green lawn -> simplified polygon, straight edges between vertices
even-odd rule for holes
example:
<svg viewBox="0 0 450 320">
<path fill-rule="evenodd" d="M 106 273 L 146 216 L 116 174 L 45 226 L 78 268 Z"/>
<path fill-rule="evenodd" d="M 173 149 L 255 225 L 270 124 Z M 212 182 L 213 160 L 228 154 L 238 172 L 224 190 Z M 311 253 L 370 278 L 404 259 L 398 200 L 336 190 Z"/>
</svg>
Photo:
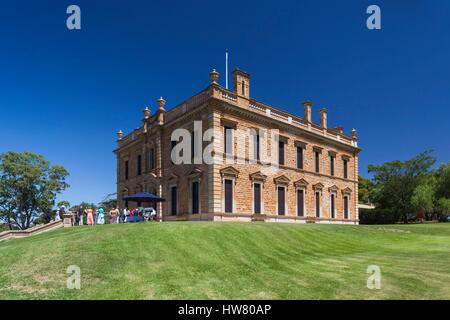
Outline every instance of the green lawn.
<svg viewBox="0 0 450 320">
<path fill-rule="evenodd" d="M 0 242 L 0 299 L 29 299 L 33 298 L 58 299 L 450 299 L 450 224 L 382 226 L 297 225 L 289 224 L 185 222 L 90 226 L 62 229 L 26 238 Z M 66 289 L 66 267 L 77 264 L 81 269 L 81 290 Z M 366 272 L 368 265 L 379 265 L 382 274 L 380 290 L 369 290 L 366 285 L 368 276 Z"/>
</svg>

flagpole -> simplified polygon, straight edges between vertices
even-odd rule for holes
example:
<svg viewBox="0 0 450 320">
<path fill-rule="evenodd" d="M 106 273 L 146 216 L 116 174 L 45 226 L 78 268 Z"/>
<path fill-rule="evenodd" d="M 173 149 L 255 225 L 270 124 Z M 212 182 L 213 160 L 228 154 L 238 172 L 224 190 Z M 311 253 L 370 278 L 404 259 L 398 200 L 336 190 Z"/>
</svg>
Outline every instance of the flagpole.
<svg viewBox="0 0 450 320">
<path fill-rule="evenodd" d="M 228 91 L 228 50 L 226 50 L 226 72 L 225 70 L 226 78 L 225 76 L 226 80 L 226 88 Z"/>
</svg>

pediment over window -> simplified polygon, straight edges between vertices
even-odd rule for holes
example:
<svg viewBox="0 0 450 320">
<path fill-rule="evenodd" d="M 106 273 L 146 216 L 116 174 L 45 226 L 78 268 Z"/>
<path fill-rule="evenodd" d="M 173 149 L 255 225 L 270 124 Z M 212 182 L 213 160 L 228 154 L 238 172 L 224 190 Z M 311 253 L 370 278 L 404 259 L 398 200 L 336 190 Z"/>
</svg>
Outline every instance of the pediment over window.
<svg viewBox="0 0 450 320">
<path fill-rule="evenodd" d="M 314 184 L 313 187 L 314 190 L 323 190 L 324 186 L 322 183 L 316 183 L 318 184 Z"/>
<path fill-rule="evenodd" d="M 171 173 L 169 177 L 169 180 L 174 181 L 178 181 L 179 179 L 179 175 L 175 174 L 176 173 Z"/>
<path fill-rule="evenodd" d="M 286 176 L 285 175 L 281 175 L 281 176 L 274 178 L 275 185 L 276 184 L 282 184 L 286 185 L 290 183 L 291 180 Z"/>
<path fill-rule="evenodd" d="M 298 180 L 294 183 L 295 187 L 300 188 L 305 188 L 307 187 L 309 183 L 304 179 L 300 179 Z"/>
<path fill-rule="evenodd" d="M 227 176 L 229 176 L 237 178 L 239 175 L 239 171 L 235 168 L 231 166 L 229 166 L 220 170 L 220 172 L 222 177 Z"/>
<path fill-rule="evenodd" d="M 264 181 L 266 180 L 267 176 L 261 173 L 261 171 L 256 171 L 258 172 L 255 172 L 249 175 L 251 180 L 256 180 L 265 182 Z"/>
<path fill-rule="evenodd" d="M 352 189 L 351 189 L 348 187 L 347 187 L 341 191 L 343 192 L 341 193 L 346 194 L 351 194 L 352 193 Z"/>
<path fill-rule="evenodd" d="M 202 175 L 203 171 L 197 167 L 193 169 L 187 176 L 190 178 L 200 177 Z"/>
<path fill-rule="evenodd" d="M 340 189 L 335 185 L 334 185 L 330 187 L 329 190 L 331 192 L 336 192 Z"/>
</svg>

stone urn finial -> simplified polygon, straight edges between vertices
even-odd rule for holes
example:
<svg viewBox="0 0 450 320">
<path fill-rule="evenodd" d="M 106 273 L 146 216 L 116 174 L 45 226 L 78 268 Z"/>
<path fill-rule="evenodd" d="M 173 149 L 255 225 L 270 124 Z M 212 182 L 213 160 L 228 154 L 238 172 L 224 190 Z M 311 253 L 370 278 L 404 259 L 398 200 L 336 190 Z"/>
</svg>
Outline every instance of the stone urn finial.
<svg viewBox="0 0 450 320">
<path fill-rule="evenodd" d="M 166 103 L 166 100 L 163 99 L 163 97 L 160 97 L 157 101 L 159 108 L 159 110 L 165 110 L 164 107 Z"/>
<path fill-rule="evenodd" d="M 123 138 L 123 131 L 121 130 L 119 130 L 118 134 L 117 132 L 118 140 L 122 140 Z"/>
<path fill-rule="evenodd" d="M 219 78 L 219 74 L 214 68 L 210 73 L 210 79 L 211 83 L 216 84 L 217 84 L 217 82 Z"/>
<path fill-rule="evenodd" d="M 354 127 L 351 132 L 352 134 L 352 139 L 357 140 L 357 131 Z"/>
<path fill-rule="evenodd" d="M 149 107 L 148 106 L 143 110 L 144 116 L 145 120 L 146 119 L 150 118 L 151 112 Z"/>
</svg>

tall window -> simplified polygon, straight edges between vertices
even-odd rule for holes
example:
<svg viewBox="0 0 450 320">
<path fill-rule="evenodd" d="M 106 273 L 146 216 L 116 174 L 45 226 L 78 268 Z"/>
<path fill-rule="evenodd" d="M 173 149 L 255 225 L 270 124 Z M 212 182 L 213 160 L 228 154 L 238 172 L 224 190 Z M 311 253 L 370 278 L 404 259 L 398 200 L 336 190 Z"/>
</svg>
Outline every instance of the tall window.
<svg viewBox="0 0 450 320">
<path fill-rule="evenodd" d="M 199 201 L 200 203 L 199 194 L 199 183 L 200 182 L 196 181 L 192 183 L 192 213 L 195 214 L 199 213 Z"/>
<path fill-rule="evenodd" d="M 279 187 L 277 188 L 278 196 L 278 215 L 285 215 L 285 187 Z"/>
<path fill-rule="evenodd" d="M 349 199 L 347 195 L 345 196 L 344 197 L 344 219 L 348 219 L 349 217 Z"/>
<path fill-rule="evenodd" d="M 172 215 L 176 215 L 177 213 L 177 188 L 176 186 L 172 186 L 171 189 L 171 213 Z"/>
<path fill-rule="evenodd" d="M 320 152 L 316 151 L 315 152 L 315 172 L 318 173 L 320 172 Z"/>
<path fill-rule="evenodd" d="M 254 160 L 260 160 L 260 137 L 258 133 L 257 133 L 253 136 L 254 146 Z"/>
<path fill-rule="evenodd" d="M 195 155 L 195 135 L 193 131 L 191 134 L 191 161 L 192 165 L 194 163 Z"/>
<path fill-rule="evenodd" d="M 137 160 L 137 174 L 139 177 L 142 173 L 142 156 L 140 155 L 138 155 Z"/>
<path fill-rule="evenodd" d="M 317 191 L 315 194 L 315 205 L 316 217 L 320 217 L 320 207 L 321 209 L 320 200 L 320 192 Z"/>
<path fill-rule="evenodd" d="M 245 81 L 242 81 L 241 85 L 242 95 L 245 96 Z"/>
<path fill-rule="evenodd" d="M 299 146 L 297 146 L 297 168 L 299 169 L 303 169 L 303 148 Z"/>
<path fill-rule="evenodd" d="M 175 147 L 177 145 L 177 141 L 173 141 L 172 139 L 171 144 L 171 148 L 169 154 L 170 160 L 171 158 L 171 163 L 174 164 L 172 157 L 172 151 Z"/>
<path fill-rule="evenodd" d="M 298 189 L 297 192 L 297 215 L 301 217 L 305 216 L 304 215 L 304 190 L 302 189 Z"/>
<path fill-rule="evenodd" d="M 155 152 L 154 148 L 151 148 L 149 152 L 149 166 L 150 170 L 156 169 L 155 168 Z"/>
<path fill-rule="evenodd" d="M 128 180 L 129 178 L 129 161 L 127 161 L 129 160 L 125 161 L 125 180 Z"/>
<path fill-rule="evenodd" d="M 225 126 L 224 127 L 224 150 L 226 154 L 232 154 L 232 145 L 233 147 L 232 140 L 232 134 L 233 130 L 231 127 Z"/>
<path fill-rule="evenodd" d="M 280 165 L 284 165 L 285 163 L 285 142 L 283 141 L 279 141 L 279 146 L 278 150 L 279 162 Z"/>
<path fill-rule="evenodd" d="M 261 184 L 259 183 L 254 183 L 254 213 L 256 214 L 260 214 L 261 212 Z"/>
<path fill-rule="evenodd" d="M 331 218 L 335 219 L 335 195 L 333 192 L 330 197 L 330 214 Z"/>
<path fill-rule="evenodd" d="M 335 168 L 335 157 L 332 155 L 330 155 L 330 175 L 333 176 L 334 176 Z"/>
<path fill-rule="evenodd" d="M 225 191 L 224 189 L 225 205 L 225 212 L 228 213 L 232 213 L 233 211 L 233 180 L 227 179 L 223 181 L 225 182 L 224 183 Z"/>
<path fill-rule="evenodd" d="M 344 178 L 347 179 L 348 177 L 348 160 L 346 159 L 344 159 L 343 162 Z"/>
</svg>

